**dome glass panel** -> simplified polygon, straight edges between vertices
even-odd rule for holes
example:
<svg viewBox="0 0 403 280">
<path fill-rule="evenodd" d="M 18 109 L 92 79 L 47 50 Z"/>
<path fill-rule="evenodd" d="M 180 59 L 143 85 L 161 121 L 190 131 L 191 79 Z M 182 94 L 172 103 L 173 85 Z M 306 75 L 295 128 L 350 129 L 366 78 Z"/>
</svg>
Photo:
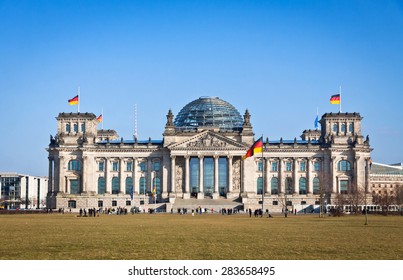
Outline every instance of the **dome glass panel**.
<svg viewBox="0 0 403 280">
<path fill-rule="evenodd" d="M 227 102 L 222 100 L 217 97 L 200 97 L 200 98 L 191 102 L 182 108 L 176 117 L 174 123 L 175 127 L 185 130 L 193 130 L 199 127 L 215 127 L 223 130 L 238 131 L 242 129 L 243 120 L 240 114 L 236 108 Z"/>
</svg>

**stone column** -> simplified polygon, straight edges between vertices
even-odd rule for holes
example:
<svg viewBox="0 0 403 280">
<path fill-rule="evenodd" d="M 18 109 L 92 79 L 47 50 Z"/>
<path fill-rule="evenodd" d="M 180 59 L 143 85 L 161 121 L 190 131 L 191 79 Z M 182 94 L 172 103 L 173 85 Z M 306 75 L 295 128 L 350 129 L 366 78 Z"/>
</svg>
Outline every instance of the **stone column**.
<svg viewBox="0 0 403 280">
<path fill-rule="evenodd" d="M 133 158 L 133 166 L 132 171 L 133 187 L 133 192 L 134 194 L 138 194 L 139 192 L 138 180 L 137 175 L 137 167 L 138 163 L 137 158 Z"/>
<path fill-rule="evenodd" d="M 176 175 L 175 158 L 176 158 L 175 156 L 171 156 L 171 191 L 172 193 L 176 193 L 176 178 L 175 173 Z"/>
<path fill-rule="evenodd" d="M 64 158 L 63 156 L 59 156 L 59 188 L 59 192 L 64 193 L 66 192 L 66 181 L 64 167 Z"/>
<path fill-rule="evenodd" d="M 332 156 L 330 160 L 331 162 L 331 174 L 332 190 L 332 194 L 334 194 L 338 193 L 337 179 L 336 174 L 336 170 L 337 166 L 336 161 L 336 157 Z"/>
<path fill-rule="evenodd" d="M 308 180 L 307 189 L 307 194 L 312 194 L 313 192 L 313 172 L 312 174 L 313 169 L 312 162 L 312 158 L 308 158 L 307 161 L 307 182 Z M 320 183 L 322 183 L 321 181 Z"/>
<path fill-rule="evenodd" d="M 284 194 L 285 192 L 285 180 L 286 178 L 284 170 L 285 169 L 284 164 L 284 160 L 281 158 L 280 157 L 278 162 L 279 164 L 279 192 L 280 194 Z"/>
<path fill-rule="evenodd" d="M 228 161 L 228 192 L 231 193 L 233 192 L 233 169 L 232 165 L 233 159 L 233 155 L 232 157 L 231 155 L 227 157 Z"/>
<path fill-rule="evenodd" d="M 219 157 L 220 156 L 216 155 L 214 157 L 214 189 L 213 198 L 218 198 L 219 196 L 219 169 L 218 167 Z"/>
<path fill-rule="evenodd" d="M 190 195 L 190 156 L 186 155 L 185 158 L 185 193 L 186 195 Z"/>
<path fill-rule="evenodd" d="M 148 157 L 147 160 L 147 177 L 146 181 L 148 182 L 149 189 L 151 193 L 153 189 L 152 166 L 152 162 L 151 158 Z"/>
<path fill-rule="evenodd" d="M 49 157 L 48 156 L 49 161 L 49 165 L 48 180 L 48 195 L 50 195 L 54 193 L 53 184 L 53 162 L 54 164 L 53 158 Z"/>
<path fill-rule="evenodd" d="M 124 169 L 124 160 L 123 158 L 119 158 L 119 193 L 124 194 L 125 192 L 125 186 Z"/>
<path fill-rule="evenodd" d="M 81 178 L 81 184 L 79 184 L 79 186 L 81 185 L 81 192 L 85 194 L 88 192 L 88 185 L 86 173 L 88 173 L 88 156 L 83 156 L 82 159 L 83 159 L 82 163 Z"/>
<path fill-rule="evenodd" d="M 296 159 L 295 157 L 293 160 L 293 181 L 294 195 L 299 195 L 299 185 L 298 170 L 299 166 L 297 157 Z"/>
<path fill-rule="evenodd" d="M 204 198 L 204 165 L 203 167 L 204 156 L 199 156 L 199 191 L 198 198 Z"/>
<path fill-rule="evenodd" d="M 106 157 L 104 162 L 105 164 L 105 184 L 106 192 L 107 194 L 111 194 L 111 183 L 110 166 L 110 160 L 107 158 Z"/>
<path fill-rule="evenodd" d="M 365 194 L 371 193 L 370 192 L 370 168 L 371 158 L 366 158 L 366 159 L 365 163 L 366 161 L 365 178 Z M 366 199 L 366 196 L 365 197 Z"/>
<path fill-rule="evenodd" d="M 265 179 L 264 186 L 264 193 L 268 195 L 271 195 L 270 181 L 269 174 L 269 162 L 270 164 L 269 158 L 265 158 L 264 161 L 264 171 L 263 169 L 264 175 L 264 181 Z"/>
</svg>

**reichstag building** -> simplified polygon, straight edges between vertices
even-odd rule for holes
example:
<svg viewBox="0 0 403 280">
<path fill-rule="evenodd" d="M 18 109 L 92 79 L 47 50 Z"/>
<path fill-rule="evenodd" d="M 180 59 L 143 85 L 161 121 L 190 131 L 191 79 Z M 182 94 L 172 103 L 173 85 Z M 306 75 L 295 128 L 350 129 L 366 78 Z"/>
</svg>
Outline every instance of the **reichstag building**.
<svg viewBox="0 0 403 280">
<path fill-rule="evenodd" d="M 368 137 L 363 137 L 361 130 L 361 117 L 359 113 L 326 113 L 319 120 L 321 130 L 304 130 L 300 137 L 289 140 L 263 138 L 263 153 L 242 159 L 246 152 L 259 137 L 254 133 L 250 114 L 247 109 L 243 115 L 231 104 L 217 97 L 201 97 L 185 105 L 175 116 L 170 109 L 166 116 L 166 123 L 160 140 L 123 139 L 113 130 L 97 130 L 98 122 L 94 113 L 60 113 L 57 117 L 57 134 L 51 137 L 48 149 L 49 168 L 47 208 L 61 208 L 75 210 L 82 208 L 138 208 L 146 210 L 156 208 L 165 211 L 199 207 L 218 210 L 222 208 L 255 209 L 263 208 L 273 212 L 282 212 L 285 208 L 298 211 L 316 208 L 321 198 L 331 205 L 338 195 L 359 189 L 371 196 L 369 170 L 371 162 L 371 149 Z"/>
</svg>

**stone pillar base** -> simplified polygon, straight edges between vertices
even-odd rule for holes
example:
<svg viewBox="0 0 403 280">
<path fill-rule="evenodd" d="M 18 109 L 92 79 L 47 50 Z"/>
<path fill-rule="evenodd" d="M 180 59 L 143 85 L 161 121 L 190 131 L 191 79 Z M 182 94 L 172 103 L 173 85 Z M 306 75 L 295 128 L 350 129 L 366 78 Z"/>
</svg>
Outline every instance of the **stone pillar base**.
<svg viewBox="0 0 403 280">
<path fill-rule="evenodd" d="M 184 193 L 183 195 L 183 199 L 190 199 L 190 193 Z"/>
<path fill-rule="evenodd" d="M 198 199 L 204 199 L 204 193 L 200 193 L 202 192 L 198 193 L 197 198 Z"/>
<path fill-rule="evenodd" d="M 218 199 L 219 198 L 219 194 L 220 193 L 216 192 L 214 193 L 213 194 L 213 199 Z"/>
</svg>

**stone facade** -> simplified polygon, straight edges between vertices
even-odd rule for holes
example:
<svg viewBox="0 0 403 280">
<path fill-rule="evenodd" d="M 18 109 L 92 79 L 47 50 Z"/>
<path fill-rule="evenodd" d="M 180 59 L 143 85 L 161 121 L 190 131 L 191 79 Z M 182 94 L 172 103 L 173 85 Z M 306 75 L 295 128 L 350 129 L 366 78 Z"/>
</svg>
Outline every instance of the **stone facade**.
<svg viewBox="0 0 403 280">
<path fill-rule="evenodd" d="M 242 128 L 224 129 L 215 124 L 195 126 L 191 129 L 182 127 L 173 121 L 174 116 L 169 109 L 162 140 L 121 140 L 114 130 L 103 131 L 98 135 L 96 115 L 89 113 L 60 113 L 57 118 L 58 128 L 56 136 L 51 138 L 48 150 L 49 154 L 49 170 L 48 207 L 76 210 L 80 208 L 138 207 L 147 208 L 160 207 L 169 212 L 179 200 L 198 201 L 198 206 L 209 205 L 215 201 L 237 202 L 244 208 L 263 208 L 273 212 L 282 212 L 287 205 L 290 210 L 299 210 L 316 207 L 321 197 L 331 205 L 337 194 L 360 189 L 370 194 L 369 168 L 371 161 L 371 149 L 368 137 L 364 138 L 361 133 L 361 116 L 357 113 L 328 113 L 323 115 L 320 121 L 321 130 L 305 130 L 302 135 L 302 140 L 275 140 L 263 139 L 263 153 L 243 160 L 243 156 L 255 140 L 249 112 L 244 112 Z"/>
</svg>

